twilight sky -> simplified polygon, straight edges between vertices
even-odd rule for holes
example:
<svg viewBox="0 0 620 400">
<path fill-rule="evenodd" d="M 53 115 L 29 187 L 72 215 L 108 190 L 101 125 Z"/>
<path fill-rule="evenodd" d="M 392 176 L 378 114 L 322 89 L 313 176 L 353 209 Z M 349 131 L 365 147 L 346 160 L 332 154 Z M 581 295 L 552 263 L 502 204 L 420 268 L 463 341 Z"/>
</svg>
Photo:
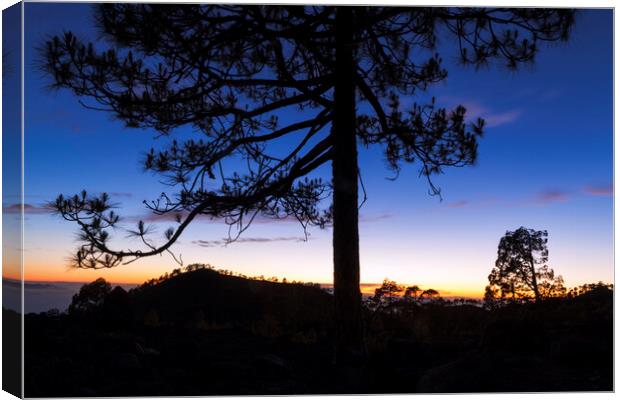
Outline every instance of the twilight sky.
<svg viewBox="0 0 620 400">
<path fill-rule="evenodd" d="M 478 71 L 458 65 L 453 45 L 447 36 L 440 36 L 439 51 L 449 72 L 448 80 L 429 89 L 446 106 L 463 104 L 471 115 L 485 117 L 488 126 L 479 146 L 478 165 L 459 169 L 448 169 L 434 180 L 442 189 L 443 201 L 429 195 L 426 180 L 418 178 L 417 164 L 404 168 L 398 180 L 392 182 L 379 148 L 360 149 L 360 167 L 369 198 L 361 213 L 360 236 L 362 282 L 380 282 L 385 276 L 400 282 L 435 288 L 445 295 L 481 296 L 496 255 L 497 245 L 504 232 L 522 226 L 549 231 L 550 266 L 563 276 L 568 287 L 597 280 L 613 281 L 612 159 L 613 155 L 612 10 L 581 10 L 569 42 L 543 46 L 535 63 L 512 72 L 497 64 Z M 155 199 L 164 188 L 154 176 L 142 172 L 139 157 L 153 145 L 155 132 L 126 129 L 106 113 L 84 109 L 68 91 L 50 92 L 44 89 L 48 79 L 36 68 L 37 48 L 47 36 L 71 29 L 78 37 L 97 40 L 89 4 L 26 3 L 25 68 L 26 171 L 25 278 L 30 280 L 89 281 L 101 276 L 114 282 L 136 283 L 178 267 L 169 256 L 153 257 L 107 271 L 68 270 L 66 258 L 75 246 L 76 227 L 41 209 L 41 204 L 56 197 L 59 193 L 72 194 L 82 190 L 110 193 L 130 227 L 147 213 L 140 204 L 145 199 Z M 227 237 L 227 225 L 204 220 L 193 223 L 175 247 L 185 263 L 204 262 L 241 273 L 327 283 L 332 279 L 331 230 L 310 229 L 310 241 L 302 242 L 303 232 L 297 223 L 260 221 L 247 230 L 241 240 L 225 247 L 212 242 Z M 161 235 L 169 224 L 157 224 Z"/>
</svg>

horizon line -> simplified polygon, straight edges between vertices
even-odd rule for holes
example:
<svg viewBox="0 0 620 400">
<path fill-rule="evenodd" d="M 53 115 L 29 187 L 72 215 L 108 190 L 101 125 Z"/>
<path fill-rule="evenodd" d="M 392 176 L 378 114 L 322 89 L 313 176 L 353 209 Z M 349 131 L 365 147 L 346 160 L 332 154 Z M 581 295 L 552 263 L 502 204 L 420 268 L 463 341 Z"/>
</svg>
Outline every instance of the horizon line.
<svg viewBox="0 0 620 400">
<path fill-rule="evenodd" d="M 80 284 L 88 284 L 99 278 L 97 278 L 91 281 L 83 281 L 49 280 L 17 279 L 5 276 L 2 276 L 2 279 L 16 282 L 33 283 Z M 453 295 L 450 290 L 444 291 L 437 289 L 439 293 L 446 293 L 441 297 L 450 298 L 466 298 L 479 299 L 483 298 L 483 294 L 476 295 L 472 294 L 464 295 Z M 142 283 L 130 282 L 122 282 L 112 281 L 104 278 L 108 283 L 116 285 L 139 286 L 147 282 L 150 279 L 145 279 Z M 360 282 L 360 290 L 364 287 L 379 287 L 383 283 L 365 282 Z M 321 285 L 321 289 L 326 289 L 333 288 L 333 283 L 313 282 L 300 282 L 303 283 L 313 283 Z M 258 279 L 244 278 L 233 275 L 233 277 L 244 279 L 261 281 Z M 369 294 L 361 290 L 361 295 Z M 281 281 L 271 283 L 284 283 Z M 154 280 L 158 278 L 150 278 Z M 269 282 L 267 279 L 263 281 Z"/>
</svg>

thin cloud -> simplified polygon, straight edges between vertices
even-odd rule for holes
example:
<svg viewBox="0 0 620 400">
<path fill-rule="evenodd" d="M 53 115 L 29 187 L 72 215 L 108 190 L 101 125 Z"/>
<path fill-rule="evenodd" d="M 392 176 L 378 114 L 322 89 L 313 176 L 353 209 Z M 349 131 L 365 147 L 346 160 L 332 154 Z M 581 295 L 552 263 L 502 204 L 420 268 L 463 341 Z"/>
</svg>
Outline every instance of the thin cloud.
<svg viewBox="0 0 620 400">
<path fill-rule="evenodd" d="M 382 213 L 384 214 L 370 215 L 360 215 L 359 220 L 360 223 L 374 222 L 377 221 L 394 218 L 393 217 L 393 215 L 389 213 Z"/>
<path fill-rule="evenodd" d="M 558 189 L 546 189 L 520 199 L 512 199 L 496 197 L 492 197 L 476 200 L 472 200 L 464 199 L 444 204 L 443 207 L 454 209 L 460 209 L 464 208 L 473 209 L 487 208 L 493 206 L 501 206 L 510 208 L 515 207 L 527 207 L 543 205 L 553 203 L 560 203 L 568 201 L 572 196 L 570 192 Z"/>
<path fill-rule="evenodd" d="M 613 185 L 592 185 L 584 186 L 580 191 L 555 188 L 550 188 L 539 191 L 523 197 L 519 199 L 510 198 L 490 197 L 486 199 L 478 200 L 470 200 L 464 199 L 443 204 L 443 207 L 456 209 L 461 208 L 483 208 L 491 206 L 501 206 L 510 208 L 515 207 L 535 207 L 549 204 L 566 202 L 578 197 L 580 193 L 592 196 L 606 197 L 613 196 Z"/>
<path fill-rule="evenodd" d="M 48 214 L 52 212 L 52 209 L 45 205 L 34 205 L 27 203 L 23 204 L 24 214 Z M 22 208 L 22 204 L 18 203 L 14 203 L 7 206 L 3 206 L 2 211 L 3 213 L 12 214 L 17 214 L 21 213 Z"/>
<path fill-rule="evenodd" d="M 593 196 L 612 196 L 613 194 L 613 185 L 609 184 L 609 185 L 600 186 L 590 185 L 587 186 L 582 190 L 586 193 Z"/>
<path fill-rule="evenodd" d="M 181 220 L 185 220 L 188 214 L 185 210 L 180 212 L 161 214 L 150 213 L 138 216 L 131 216 L 127 218 L 127 220 L 134 221 L 140 221 L 154 223 L 173 223 L 178 222 L 179 216 Z M 195 221 L 202 220 L 209 220 L 214 219 L 205 215 L 200 214 L 195 217 Z"/>
<path fill-rule="evenodd" d="M 511 110 L 503 112 L 493 112 L 487 107 L 476 102 L 466 102 L 462 104 L 467 110 L 466 114 L 470 120 L 474 120 L 481 118 L 485 120 L 485 125 L 488 127 L 495 127 L 507 124 L 515 121 L 521 114 L 521 110 Z"/>
<path fill-rule="evenodd" d="M 488 114 L 482 117 L 486 121 L 486 126 L 491 127 L 495 127 L 513 122 L 521 115 L 521 110 L 513 110 L 507 112 L 492 114 Z"/>
<path fill-rule="evenodd" d="M 133 197 L 133 194 L 128 192 L 109 192 L 108 194 L 113 197 L 118 197 L 129 198 Z"/>
<path fill-rule="evenodd" d="M 152 223 L 174 223 L 178 222 L 178 218 L 185 220 L 190 212 L 184 211 L 174 212 L 159 215 L 159 214 L 150 213 L 142 215 L 136 215 L 125 218 L 127 220 L 136 222 L 140 220 Z M 293 222 L 298 223 L 298 220 L 293 217 L 271 218 L 257 214 L 252 223 L 255 224 L 264 224 L 278 222 Z M 223 223 L 225 219 L 221 218 L 202 214 L 198 214 L 192 222 L 206 222 Z"/>
<path fill-rule="evenodd" d="M 470 204 L 471 203 L 467 200 L 461 200 L 449 203 L 448 203 L 445 205 L 449 208 L 462 208 Z"/>
<path fill-rule="evenodd" d="M 541 93 L 540 96 L 541 100 L 546 101 L 554 100 L 562 96 L 563 92 L 562 90 L 558 89 L 551 89 Z"/>
<path fill-rule="evenodd" d="M 563 202 L 568 200 L 569 195 L 566 191 L 554 189 L 549 189 L 541 192 L 537 194 L 536 198 L 537 202 L 542 203 Z"/>
<path fill-rule="evenodd" d="M 466 109 L 466 116 L 471 121 L 481 118 L 484 119 L 487 127 L 495 127 L 511 123 L 518 119 L 522 115 L 522 110 L 516 109 L 499 112 L 493 110 L 477 101 L 452 99 L 448 104 L 453 107 L 459 104 L 463 105 Z"/>
<path fill-rule="evenodd" d="M 185 211 L 180 211 L 182 212 L 170 213 L 161 215 L 150 213 L 142 215 L 137 215 L 126 217 L 124 220 L 136 222 L 140 220 L 144 222 L 157 223 L 176 223 L 179 215 L 183 221 L 189 213 Z M 294 216 L 286 216 L 278 218 L 273 218 L 261 215 L 257 215 L 251 223 L 256 224 L 291 223 L 299 224 L 299 222 Z M 359 217 L 359 223 L 369 223 L 393 218 L 393 214 L 389 213 L 381 213 L 379 214 L 369 214 L 371 215 L 361 214 Z M 196 216 L 194 222 L 212 222 L 217 223 L 224 222 L 224 219 L 202 214 Z"/>
<path fill-rule="evenodd" d="M 446 203 L 442 203 L 442 206 L 445 207 L 454 209 L 469 208 L 484 208 L 495 205 L 497 205 L 502 201 L 496 197 L 485 197 L 477 200 L 463 199 Z"/>
<path fill-rule="evenodd" d="M 232 243 L 226 239 L 216 240 L 200 240 L 192 241 L 192 244 L 198 245 L 202 247 L 224 247 L 229 244 L 234 243 L 261 243 L 284 242 L 304 242 L 308 239 L 301 237 L 277 237 L 273 238 L 259 237 L 241 237 L 234 241 Z"/>
</svg>

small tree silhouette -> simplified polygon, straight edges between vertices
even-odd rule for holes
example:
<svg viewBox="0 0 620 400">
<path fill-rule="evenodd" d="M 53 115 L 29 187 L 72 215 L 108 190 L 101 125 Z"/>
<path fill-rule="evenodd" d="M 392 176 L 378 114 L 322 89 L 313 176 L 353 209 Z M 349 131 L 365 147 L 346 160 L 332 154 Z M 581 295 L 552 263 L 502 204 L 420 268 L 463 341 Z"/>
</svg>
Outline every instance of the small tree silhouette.
<svg viewBox="0 0 620 400">
<path fill-rule="evenodd" d="M 409 301 L 417 299 L 418 295 L 418 293 L 422 291 L 421 290 L 419 286 L 415 285 L 411 286 L 410 286 L 405 289 L 404 298 Z"/>
<path fill-rule="evenodd" d="M 374 300 L 378 302 L 382 300 L 382 299 L 386 299 L 390 302 L 396 296 L 404 290 L 404 286 L 398 285 L 395 281 L 391 281 L 385 278 L 381 286 L 375 289 L 374 296 Z"/>
<path fill-rule="evenodd" d="M 111 285 L 103 278 L 99 278 L 88 284 L 83 285 L 77 294 L 73 295 L 71 304 L 69 306 L 68 310 L 69 314 L 82 314 L 90 312 L 101 307 L 102 306 L 107 295 L 111 293 L 112 289 Z"/>
<path fill-rule="evenodd" d="M 440 297 L 438 291 L 433 289 L 427 289 L 421 293 L 419 298 L 421 299 L 423 298 L 436 299 Z"/>
<path fill-rule="evenodd" d="M 534 297 L 537 302 L 542 298 L 562 295 L 566 290 L 563 285 L 563 280 L 561 275 L 554 279 L 554 271 L 547 266 L 548 257 L 547 238 L 548 234 L 546 230 L 540 231 L 521 227 L 515 231 L 507 231 L 498 246 L 498 255 L 495 266 L 489 276 L 489 285 L 485 290 L 485 300 L 489 300 L 499 294 L 501 298 L 521 299 Z"/>
<path fill-rule="evenodd" d="M 273 218 L 296 218 L 304 227 L 333 225 L 334 290 L 337 325 L 337 359 L 356 360 L 363 356 L 359 281 L 358 194 L 358 144 L 382 146 L 388 166 L 398 174 L 402 163 L 418 163 L 419 173 L 428 180 L 431 194 L 441 194 L 430 178 L 450 166 L 473 165 L 484 122 L 467 123 L 462 105 L 448 111 L 432 101 L 403 108 L 400 100 L 447 78 L 435 45 L 439 29 L 456 37 L 462 63 L 481 66 L 493 59 L 503 59 L 511 69 L 534 58 L 540 42 L 566 39 L 574 17 L 571 10 L 536 9 L 302 6 L 100 4 L 97 8 L 98 21 L 110 49 L 100 52 L 69 33 L 49 40 L 44 47 L 44 66 L 57 88 L 68 88 L 78 96 L 93 101 L 85 106 L 111 112 L 129 127 L 150 128 L 169 136 L 179 126 L 193 126 L 200 137 L 146 154 L 144 168 L 164 177 L 178 192 L 144 203 L 155 215 L 177 215 L 177 226 L 167 230 L 161 245 L 146 237 L 151 230 L 142 221 L 132 233 L 141 239 L 145 249 L 113 249 L 110 244 L 110 231 L 120 222 L 106 194 L 94 198 L 83 193 L 67 198 L 60 195 L 54 205 L 62 217 L 79 225 L 81 243 L 72 262 L 79 268 L 107 268 L 169 251 L 189 224 L 200 214 L 220 218 L 236 229 L 228 240 L 235 240 L 258 215 Z M 312 174 L 331 162 L 331 179 L 326 181 Z M 285 152 L 277 151 L 276 143 L 291 144 Z M 293 121 L 281 117 L 285 114 L 299 116 Z M 229 160 L 239 160 L 231 173 Z"/>
</svg>

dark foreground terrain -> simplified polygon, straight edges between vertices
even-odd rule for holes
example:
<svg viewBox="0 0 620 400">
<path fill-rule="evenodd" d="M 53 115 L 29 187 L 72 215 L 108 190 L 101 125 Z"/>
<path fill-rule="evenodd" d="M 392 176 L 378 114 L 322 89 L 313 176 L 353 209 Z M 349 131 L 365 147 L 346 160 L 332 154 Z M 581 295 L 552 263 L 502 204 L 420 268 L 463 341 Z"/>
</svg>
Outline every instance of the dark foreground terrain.
<svg viewBox="0 0 620 400">
<path fill-rule="evenodd" d="M 549 300 L 538 304 L 510 305 L 494 310 L 439 301 L 422 304 L 401 301 L 377 310 L 366 309 L 366 341 L 369 355 L 367 363 L 359 368 L 342 370 L 332 364 L 332 296 L 314 286 L 248 280 L 204 269 L 185 273 L 126 292 L 120 288 L 99 293 L 87 293 L 76 299 L 69 313 L 27 314 L 25 320 L 25 396 L 30 397 L 75 396 L 98 396 L 355 393 L 522 391 L 613 391 L 613 359 L 612 290 L 601 288 L 573 298 Z M 10 311 L 4 310 L 6 318 L 19 317 Z"/>
</svg>

